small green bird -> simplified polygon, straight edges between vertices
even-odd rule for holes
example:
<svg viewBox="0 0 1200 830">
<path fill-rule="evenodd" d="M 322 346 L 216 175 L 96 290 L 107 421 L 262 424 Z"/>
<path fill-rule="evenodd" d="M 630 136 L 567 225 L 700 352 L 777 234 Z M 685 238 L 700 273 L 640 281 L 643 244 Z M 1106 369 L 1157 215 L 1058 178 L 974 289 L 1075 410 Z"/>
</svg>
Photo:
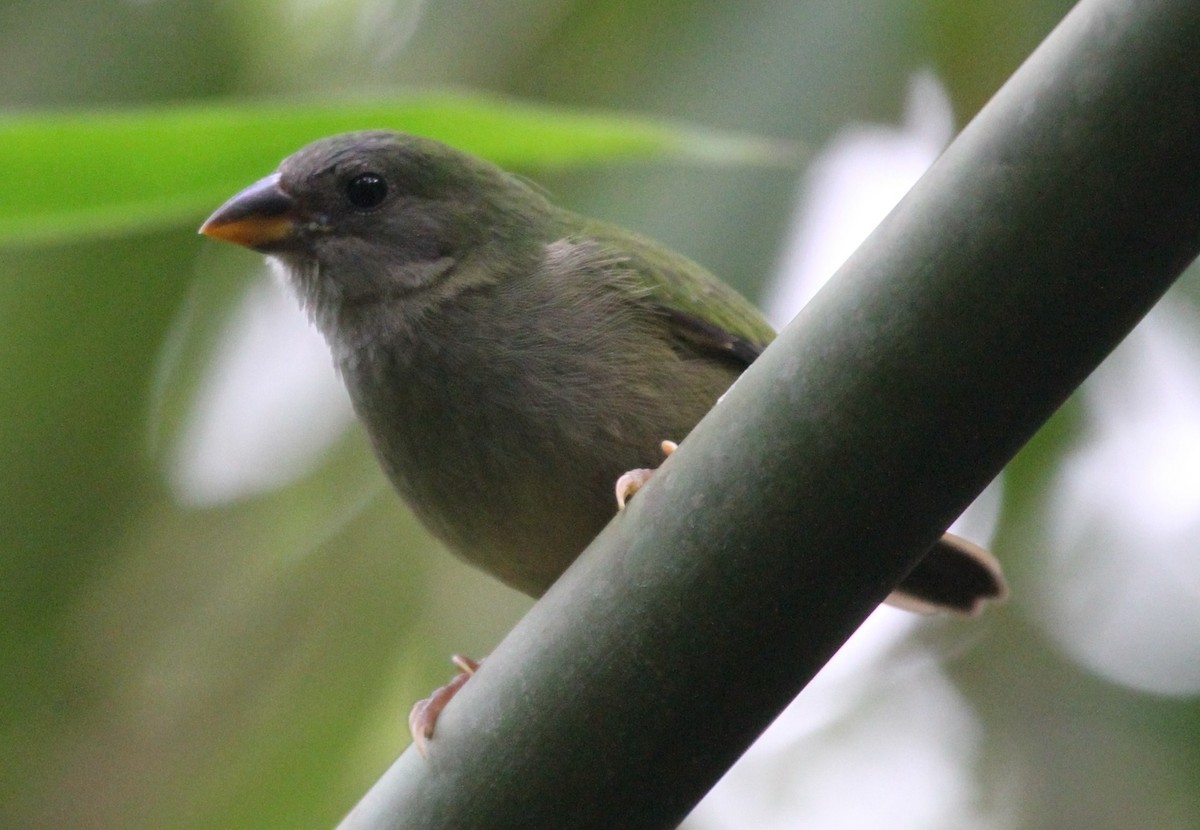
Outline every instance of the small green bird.
<svg viewBox="0 0 1200 830">
<path fill-rule="evenodd" d="M 664 439 L 682 439 L 775 336 L 752 304 L 698 265 L 652 240 L 557 208 L 526 181 L 435 141 L 392 132 L 372 131 L 339 135 L 313 143 L 283 161 L 277 172 L 234 196 L 205 222 L 200 232 L 268 254 L 281 262 L 294 289 L 324 336 L 384 471 L 414 512 L 449 548 L 508 584 L 535 597 L 541 595 L 615 514 L 614 482 L 628 471 L 656 467 Z M 1007 592 L 998 565 L 988 552 L 947 534 L 889 599 L 915 610 L 944 608 L 968 615 Z"/>
</svg>

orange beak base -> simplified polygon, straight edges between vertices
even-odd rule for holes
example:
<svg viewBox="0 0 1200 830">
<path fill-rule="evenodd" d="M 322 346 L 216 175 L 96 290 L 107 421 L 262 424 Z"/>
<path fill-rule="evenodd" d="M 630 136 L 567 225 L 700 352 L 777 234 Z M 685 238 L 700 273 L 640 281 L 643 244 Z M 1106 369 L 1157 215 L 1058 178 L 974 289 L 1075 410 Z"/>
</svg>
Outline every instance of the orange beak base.
<svg viewBox="0 0 1200 830">
<path fill-rule="evenodd" d="M 213 213 L 198 231 L 214 239 L 229 242 L 260 251 L 269 251 L 284 247 L 286 242 L 294 237 L 298 225 L 295 201 L 279 187 L 279 176 L 276 172 L 239 192 Z"/>
</svg>

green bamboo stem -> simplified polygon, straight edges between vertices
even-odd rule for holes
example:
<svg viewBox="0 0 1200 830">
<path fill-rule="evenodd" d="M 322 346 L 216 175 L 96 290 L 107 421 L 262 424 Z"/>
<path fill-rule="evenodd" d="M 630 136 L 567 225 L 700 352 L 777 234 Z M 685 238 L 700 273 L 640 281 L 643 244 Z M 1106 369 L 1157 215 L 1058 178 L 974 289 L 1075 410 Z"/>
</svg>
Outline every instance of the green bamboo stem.
<svg viewBox="0 0 1200 830">
<path fill-rule="evenodd" d="M 508 636 L 443 715 L 427 761 L 408 750 L 344 821 L 344 828 L 669 828 L 677 823 L 820 668 L 933 541 L 1148 310 L 1200 250 L 1200 4 L 1193 0 L 1083 0 L 1003 88 L 911 193 L 571 569 Z"/>
</svg>

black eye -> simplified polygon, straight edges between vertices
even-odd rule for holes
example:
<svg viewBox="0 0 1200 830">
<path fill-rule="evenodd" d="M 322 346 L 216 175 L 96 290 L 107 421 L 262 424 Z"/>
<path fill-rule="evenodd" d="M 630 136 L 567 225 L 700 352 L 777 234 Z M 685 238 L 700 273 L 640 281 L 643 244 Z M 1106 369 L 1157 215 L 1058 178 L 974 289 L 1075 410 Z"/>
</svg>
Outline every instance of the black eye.
<svg viewBox="0 0 1200 830">
<path fill-rule="evenodd" d="M 364 173 L 356 176 L 348 181 L 345 186 L 345 194 L 349 201 L 357 208 L 364 210 L 372 209 L 379 206 L 387 196 L 388 186 L 385 180 L 381 176 L 371 173 Z"/>
</svg>

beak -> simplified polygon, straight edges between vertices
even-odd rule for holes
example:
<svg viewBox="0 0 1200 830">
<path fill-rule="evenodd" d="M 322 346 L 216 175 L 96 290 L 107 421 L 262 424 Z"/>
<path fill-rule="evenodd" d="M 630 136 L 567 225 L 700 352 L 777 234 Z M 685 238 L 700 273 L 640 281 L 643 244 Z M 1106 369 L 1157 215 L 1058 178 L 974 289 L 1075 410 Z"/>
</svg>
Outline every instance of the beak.
<svg viewBox="0 0 1200 830">
<path fill-rule="evenodd" d="M 246 188 L 231 198 L 209 217 L 198 231 L 204 235 L 264 252 L 278 249 L 294 238 L 300 223 L 296 203 L 279 185 L 279 174 L 275 173 Z"/>
</svg>

